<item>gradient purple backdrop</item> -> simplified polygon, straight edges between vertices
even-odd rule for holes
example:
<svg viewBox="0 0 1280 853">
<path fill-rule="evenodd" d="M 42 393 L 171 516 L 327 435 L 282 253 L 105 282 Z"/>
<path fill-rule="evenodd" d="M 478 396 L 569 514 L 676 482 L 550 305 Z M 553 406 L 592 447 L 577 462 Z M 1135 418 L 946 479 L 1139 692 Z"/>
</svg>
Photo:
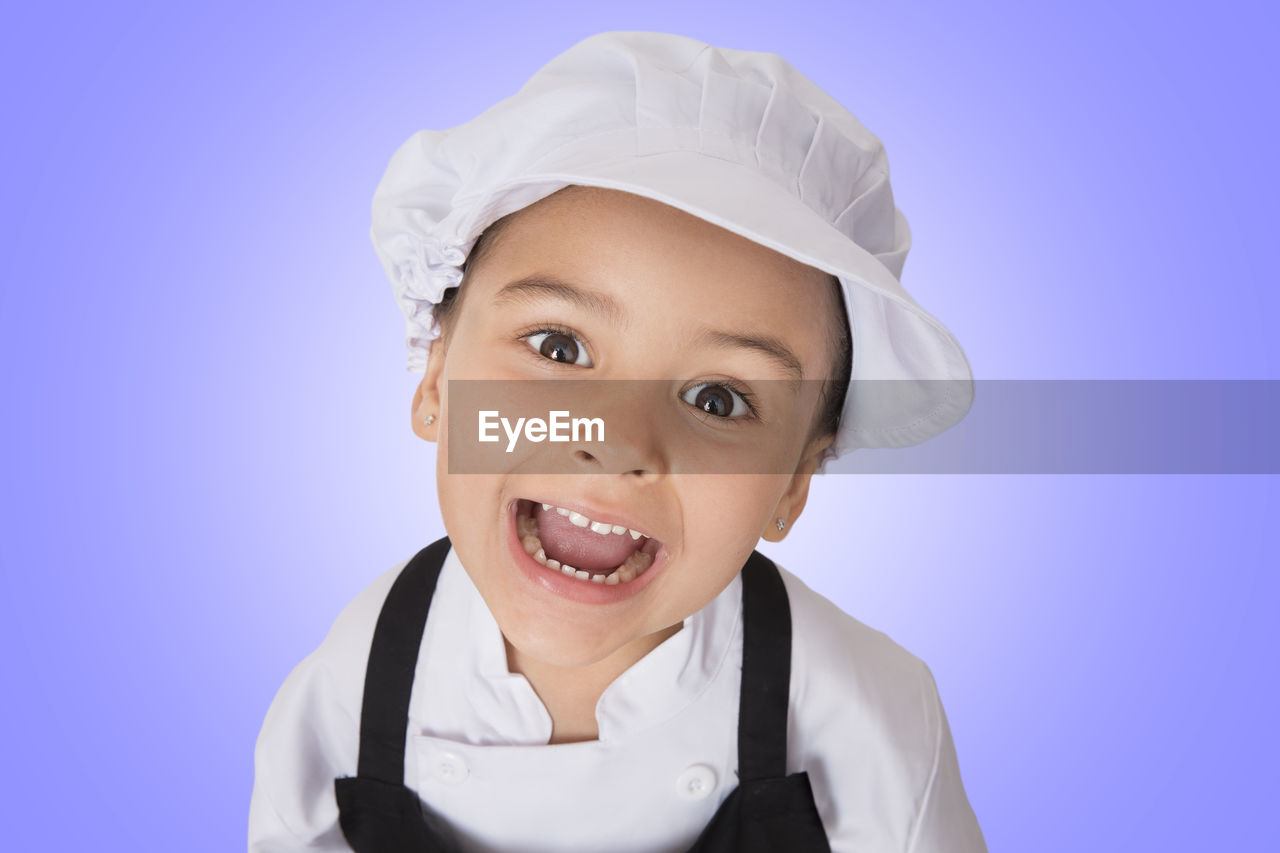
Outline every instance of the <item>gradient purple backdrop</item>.
<svg viewBox="0 0 1280 853">
<path fill-rule="evenodd" d="M 418 128 L 454 126 L 518 87 L 536 68 L 583 36 L 605 29 L 667 29 L 729 47 L 777 51 L 851 108 L 887 145 L 897 199 L 914 232 L 902 283 L 958 336 L 979 378 L 1280 378 L 1272 327 L 1280 302 L 1266 249 L 1275 245 L 1276 15 L 1263 3 L 1024 3 L 678 2 L 576 3 L 9 4 L 0 33 L 4 118 L 3 439 L 4 850 L 243 850 L 257 729 L 277 687 L 362 586 L 442 533 L 434 487 L 434 449 L 411 435 L 403 323 L 367 237 L 371 194 L 393 150 Z M 845 476 L 820 478 L 794 536 L 762 550 L 928 662 L 942 691 L 968 792 L 993 851 L 1277 850 L 1277 761 L 1275 476 Z"/>
</svg>

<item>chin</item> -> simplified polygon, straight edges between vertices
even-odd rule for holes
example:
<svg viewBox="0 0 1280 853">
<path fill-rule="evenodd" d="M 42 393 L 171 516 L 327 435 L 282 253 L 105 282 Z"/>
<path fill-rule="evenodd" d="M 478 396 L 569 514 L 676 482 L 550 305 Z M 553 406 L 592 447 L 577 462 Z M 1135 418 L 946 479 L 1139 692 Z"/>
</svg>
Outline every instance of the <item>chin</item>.
<svg viewBox="0 0 1280 853">
<path fill-rule="evenodd" d="M 528 632 L 517 629 L 509 632 L 504 627 L 503 634 L 509 644 L 525 656 L 547 665 L 564 668 L 578 668 L 590 666 L 606 659 L 638 638 L 606 637 L 583 627 L 575 627 L 562 623 L 556 627 L 553 636 L 546 633 L 547 627 L 541 619 Z"/>
</svg>

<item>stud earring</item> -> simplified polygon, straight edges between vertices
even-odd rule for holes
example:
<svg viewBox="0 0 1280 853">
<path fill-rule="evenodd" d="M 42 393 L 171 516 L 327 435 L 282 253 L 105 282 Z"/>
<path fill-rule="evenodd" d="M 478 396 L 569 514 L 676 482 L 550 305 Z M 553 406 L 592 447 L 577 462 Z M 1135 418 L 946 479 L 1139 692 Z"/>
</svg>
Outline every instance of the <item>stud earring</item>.
<svg viewBox="0 0 1280 853">
<path fill-rule="evenodd" d="M 434 423 L 436 418 L 434 414 L 428 414 L 424 420 L 424 424 L 428 426 Z"/>
<path fill-rule="evenodd" d="M 776 526 L 778 531 L 782 531 L 786 528 L 786 523 L 783 519 L 779 518 L 776 521 Z"/>
</svg>

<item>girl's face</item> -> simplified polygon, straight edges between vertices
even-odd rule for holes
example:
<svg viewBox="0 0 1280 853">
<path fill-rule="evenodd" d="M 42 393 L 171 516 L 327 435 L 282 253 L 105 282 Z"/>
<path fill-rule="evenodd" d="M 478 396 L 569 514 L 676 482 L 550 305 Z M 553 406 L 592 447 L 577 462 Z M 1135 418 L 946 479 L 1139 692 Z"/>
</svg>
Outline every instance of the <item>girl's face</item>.
<svg viewBox="0 0 1280 853">
<path fill-rule="evenodd" d="M 586 666 L 648 647 L 723 591 L 762 537 L 779 540 L 776 518 L 792 525 L 803 508 L 810 478 L 829 436 L 808 442 L 818 403 L 817 391 L 832 368 L 831 325 L 838 309 L 827 275 L 667 205 L 619 191 L 571 187 L 523 210 L 511 219 L 467 275 L 446 343 L 436 340 L 413 404 L 414 431 L 427 440 L 438 440 L 437 484 L 444 524 L 455 549 L 511 646 L 521 653 L 556 667 Z M 605 441 L 537 445 L 539 454 L 563 454 L 562 474 L 533 473 L 514 455 L 510 470 L 492 474 L 448 474 L 449 379 L 543 380 L 548 379 L 652 380 L 634 387 L 670 389 L 670 393 L 603 393 L 629 384 L 606 382 L 591 416 L 603 416 Z M 581 580 L 562 573 L 570 559 L 591 564 L 571 543 L 597 536 L 585 547 L 619 555 L 638 549 L 616 573 L 621 582 Z M 692 447 L 715 448 L 722 460 L 742 459 L 742 469 L 778 473 L 672 473 L 675 460 Z M 544 541 L 541 561 L 521 547 L 531 511 Z M 641 531 L 647 538 L 593 531 L 581 517 Z M 576 517 L 542 509 L 544 503 L 582 514 Z M 474 430 L 473 413 L 453 430 Z"/>
</svg>

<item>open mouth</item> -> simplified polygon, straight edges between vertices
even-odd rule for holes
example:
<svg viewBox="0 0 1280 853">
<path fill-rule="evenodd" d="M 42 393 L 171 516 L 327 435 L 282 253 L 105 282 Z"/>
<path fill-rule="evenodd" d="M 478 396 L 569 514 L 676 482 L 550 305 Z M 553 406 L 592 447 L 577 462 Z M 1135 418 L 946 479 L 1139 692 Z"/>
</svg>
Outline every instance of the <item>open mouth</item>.
<svg viewBox="0 0 1280 853">
<path fill-rule="evenodd" d="M 549 569 L 584 582 L 608 585 L 626 584 L 636 579 L 651 567 L 662 542 L 627 526 L 592 519 L 582 513 L 550 504 L 520 498 L 517 505 L 516 530 L 522 547 L 535 561 Z"/>
</svg>

